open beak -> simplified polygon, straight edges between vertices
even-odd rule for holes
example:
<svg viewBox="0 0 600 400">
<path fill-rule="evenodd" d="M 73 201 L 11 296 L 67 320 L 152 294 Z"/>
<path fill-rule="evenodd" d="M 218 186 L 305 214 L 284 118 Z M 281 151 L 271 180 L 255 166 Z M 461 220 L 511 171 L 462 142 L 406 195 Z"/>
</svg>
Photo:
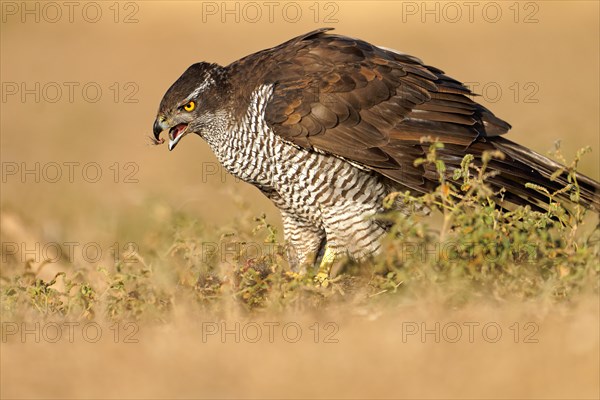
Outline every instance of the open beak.
<svg viewBox="0 0 600 400">
<path fill-rule="evenodd" d="M 169 131 L 169 143 L 168 147 L 170 151 L 174 149 L 177 144 L 181 139 L 187 132 L 187 128 L 188 124 L 182 123 L 172 127 Z"/>
<path fill-rule="evenodd" d="M 181 123 L 174 126 L 169 129 L 169 143 L 168 147 L 170 151 L 174 149 L 177 144 L 185 134 L 187 134 L 187 123 Z M 169 127 L 158 119 L 154 121 L 153 129 L 153 133 L 157 144 L 158 143 L 162 143 L 164 141 L 160 138 L 160 134 Z"/>
</svg>

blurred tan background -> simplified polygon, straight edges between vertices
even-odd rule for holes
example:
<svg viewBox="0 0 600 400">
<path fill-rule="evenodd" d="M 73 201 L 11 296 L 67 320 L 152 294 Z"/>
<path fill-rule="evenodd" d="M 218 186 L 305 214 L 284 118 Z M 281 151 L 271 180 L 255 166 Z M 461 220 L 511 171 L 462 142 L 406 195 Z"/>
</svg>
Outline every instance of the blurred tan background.
<svg viewBox="0 0 600 400">
<path fill-rule="evenodd" d="M 593 153 L 585 158 L 580 171 L 600 179 L 599 3 L 594 1 L 487 2 L 407 2 L 393 1 L 275 2 L 271 10 L 260 0 L 251 8 L 243 2 L 222 2 L 164 1 L 74 3 L 72 18 L 62 1 L 59 10 L 42 2 L 24 2 L 2 2 L 0 45 L 1 110 L 0 116 L 2 239 L 16 241 L 137 241 L 143 228 L 123 225 L 173 209 L 186 212 L 209 226 L 234 225 L 249 214 L 240 207 L 240 200 L 248 205 L 252 216 L 266 211 L 272 222 L 280 221 L 275 208 L 254 187 L 236 182 L 217 168 L 216 160 L 198 136 L 186 137 L 172 153 L 164 146 L 147 145 L 156 110 L 164 92 L 189 65 L 202 60 L 224 64 L 319 27 L 330 26 L 340 33 L 412 54 L 463 82 L 473 82 L 476 93 L 486 88 L 480 101 L 514 126 L 508 137 L 545 154 L 559 138 L 569 159 L 583 145 L 593 146 Z M 485 304 L 448 313 L 446 305 L 422 303 L 380 310 L 356 310 L 356 315 L 344 315 L 335 308 L 320 315 L 287 315 L 272 318 L 299 321 L 306 330 L 314 322 L 336 321 L 340 326 L 340 343 L 329 347 L 308 342 L 270 344 L 200 343 L 197 321 L 184 312 L 176 324 L 140 331 L 140 345 L 111 344 L 108 327 L 105 345 L 17 343 L 2 344 L 2 397 L 108 398 L 211 397 L 314 397 L 543 398 L 598 398 L 598 298 L 557 311 L 552 305 L 526 304 L 506 305 L 499 311 Z M 479 340 L 473 345 L 443 343 L 399 342 L 398 326 L 404 321 L 435 323 L 439 321 L 498 321 L 506 332 L 498 346 Z M 530 345 L 511 341 L 511 323 L 540 322 L 539 343 Z M 38 162 L 39 183 L 31 172 L 22 179 L 22 169 L 35 170 Z M 62 177 L 53 183 L 58 163 Z M 103 92 L 94 103 L 97 87 Z M 97 170 L 103 175 L 93 184 Z M 63 91 L 57 99 L 56 86 Z"/>
<path fill-rule="evenodd" d="M 258 1 L 259 8 L 242 3 L 200 2 L 147 2 L 101 3 L 93 7 L 77 3 L 70 17 L 68 7 L 60 6 L 60 19 L 55 8 L 29 2 L 29 15 L 19 2 L 2 2 L 1 53 L 2 106 L 1 125 L 1 153 L 5 174 L 12 173 L 16 162 L 19 170 L 2 178 L 2 206 L 22 211 L 34 221 L 42 220 L 59 230 L 65 221 L 85 223 L 88 216 L 101 216 L 109 223 L 117 211 L 141 206 L 146 198 L 154 198 L 216 224 L 235 219 L 237 206 L 232 191 L 247 201 L 256 212 L 266 211 L 275 219 L 276 209 L 253 188 L 215 171 L 216 161 L 200 137 L 187 137 L 173 153 L 168 152 L 166 146 L 153 147 L 146 144 L 162 94 L 189 65 L 202 60 L 227 64 L 250 53 L 278 44 L 296 35 L 324 26 L 334 27 L 337 33 L 349 35 L 415 55 L 464 82 L 475 82 L 473 89 L 480 92 L 486 87 L 482 102 L 514 126 L 508 137 L 543 153 L 553 148 L 554 141 L 562 139 L 564 152 L 571 158 L 576 149 L 589 144 L 595 151 L 583 161 L 581 171 L 599 179 L 599 39 L 598 2 L 566 1 L 478 4 L 471 9 L 463 3 L 435 3 L 378 1 L 276 3 L 271 10 Z M 84 164 L 98 162 L 103 175 L 97 183 L 89 183 L 81 176 Z M 36 183 L 34 174 L 20 179 L 21 168 L 34 168 L 40 162 L 41 183 Z M 54 178 L 53 161 L 61 165 L 62 178 L 55 184 L 44 179 L 44 174 Z M 22 84 L 33 90 L 39 81 L 39 103 L 31 93 L 22 98 Z M 63 163 L 74 163 L 74 183 L 68 182 L 69 167 Z M 126 173 L 133 173 L 137 183 L 125 183 Z M 97 102 L 85 100 L 96 96 L 96 86 L 103 91 Z M 96 168 L 91 164 L 87 177 L 94 178 Z M 56 86 L 62 87 L 62 96 L 56 100 Z M 115 184 L 115 168 L 121 171 Z M 70 100 L 68 84 L 74 87 Z"/>
</svg>

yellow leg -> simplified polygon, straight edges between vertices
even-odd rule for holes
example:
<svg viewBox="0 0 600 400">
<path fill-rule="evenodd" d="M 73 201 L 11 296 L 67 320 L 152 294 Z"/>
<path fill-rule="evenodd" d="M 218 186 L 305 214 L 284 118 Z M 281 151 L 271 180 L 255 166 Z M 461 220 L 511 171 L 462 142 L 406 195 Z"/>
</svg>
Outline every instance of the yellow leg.
<svg viewBox="0 0 600 400">
<path fill-rule="evenodd" d="M 301 264 L 297 266 L 297 271 L 286 271 L 286 275 L 294 279 L 300 279 L 305 276 L 306 272 L 308 268 L 313 268 L 316 260 L 316 253 L 312 252 L 307 254 L 305 259 Z M 288 252 L 288 256 L 290 259 L 292 258 Z"/>
<path fill-rule="evenodd" d="M 337 255 L 328 245 L 326 245 L 324 254 L 319 267 L 318 272 L 315 277 L 315 281 L 322 287 L 327 287 L 329 284 L 329 277 L 331 269 L 334 263 L 335 259 Z"/>
</svg>

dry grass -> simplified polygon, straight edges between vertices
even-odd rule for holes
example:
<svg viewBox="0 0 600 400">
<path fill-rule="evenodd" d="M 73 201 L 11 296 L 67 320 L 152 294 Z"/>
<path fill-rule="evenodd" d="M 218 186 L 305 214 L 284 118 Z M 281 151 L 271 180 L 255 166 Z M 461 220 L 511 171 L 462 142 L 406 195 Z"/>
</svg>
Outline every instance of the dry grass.
<svg viewBox="0 0 600 400">
<path fill-rule="evenodd" d="M 464 164 L 463 177 L 469 184 L 460 189 L 441 178 L 438 192 L 419 198 L 404 197 L 408 207 L 441 205 L 445 222 L 441 231 L 432 230 L 416 217 L 390 211 L 385 218 L 395 222 L 381 257 L 361 265 L 346 264 L 346 271 L 323 287 L 315 284 L 310 273 L 301 277 L 290 275 L 275 228 L 262 216 L 246 226 L 239 223 L 234 231 L 213 232 L 202 228 L 184 214 L 169 214 L 167 221 L 132 220 L 129 224 L 155 232 L 139 244 L 144 249 L 152 242 L 154 251 L 144 254 L 132 248 L 98 264 L 95 270 L 75 260 L 48 276 L 47 263 L 19 262 L 17 253 L 9 258 L 1 276 L 3 361 L 5 397 L 81 397 L 82 389 L 92 397 L 218 397 L 229 398 L 334 397 L 353 398 L 376 397 L 594 397 L 598 392 L 598 275 L 598 229 L 582 235 L 575 231 L 585 225 L 583 209 L 565 210 L 556 202 L 546 214 L 522 208 L 509 212 L 493 207 L 483 171 Z M 18 356 L 36 360 L 32 369 L 10 368 Z M 78 384 L 55 385 L 68 373 Z M 148 374 L 161 377 L 140 386 Z M 52 373 L 37 372 L 50 362 Z M 100 365 L 103 374 L 90 374 Z M 429 162 L 437 162 L 433 151 Z M 476 374 L 477 381 L 465 379 Z"/>
<path fill-rule="evenodd" d="M 303 338 L 297 343 L 286 342 L 278 331 L 272 344 L 265 338 L 258 343 L 234 342 L 230 335 L 224 344 L 218 336 L 210 336 L 206 343 L 202 341 L 202 321 L 211 318 L 183 307 L 177 309 L 179 318 L 166 326 L 140 327 L 137 344 L 114 343 L 108 326 L 104 325 L 105 340 L 94 344 L 83 342 L 51 344 L 21 343 L 2 346 L 3 398 L 566 398 L 598 398 L 598 304 L 594 297 L 587 297 L 568 305 L 551 305 L 538 302 L 504 304 L 501 308 L 496 304 L 477 303 L 454 311 L 433 302 L 425 302 L 376 310 L 336 309 L 315 314 L 295 313 L 251 318 L 254 323 L 295 321 L 303 328 Z M 488 343 L 478 331 L 472 344 L 465 338 L 457 343 L 435 343 L 431 334 L 423 344 L 418 335 L 402 340 L 402 323 L 426 323 L 430 330 L 437 323 L 494 322 L 503 328 L 503 337 L 496 343 Z M 335 337 L 340 343 L 314 343 L 310 325 L 334 321 L 340 328 Z M 523 325 L 532 321 L 540 328 L 535 337 L 539 343 L 515 343 L 510 327 L 516 322 Z M 247 319 L 229 315 L 226 319 L 230 330 L 235 322 L 246 323 Z"/>
<path fill-rule="evenodd" d="M 361 268 L 349 264 L 342 276 L 326 288 L 316 287 L 310 277 L 296 278 L 286 273 L 277 210 L 255 190 L 214 169 L 216 160 L 198 138 L 188 138 L 172 153 L 144 144 L 163 90 L 191 63 L 203 60 L 225 63 L 321 25 L 307 17 L 299 23 L 222 24 L 217 18 L 201 23 L 201 2 L 166 9 L 156 2 L 141 2 L 137 24 L 113 24 L 108 17 L 99 23 L 20 23 L 17 17 L 1 24 L 2 82 L 99 82 L 106 95 L 97 103 L 62 100 L 56 103 L 11 100 L 1 103 L 1 162 L 33 163 L 98 162 L 104 175 L 97 183 L 85 182 L 78 167 L 73 183 L 65 178 L 56 183 L 11 177 L 1 183 L 1 310 L 0 398 L 600 398 L 599 283 L 597 216 L 568 215 L 554 208 L 558 220 L 526 210 L 510 215 L 499 213 L 476 196 L 460 202 L 461 187 L 441 187 L 437 195 L 409 201 L 451 205 L 429 218 L 390 216 L 404 240 L 390 236 L 384 256 Z M 539 2 L 538 24 L 513 23 L 509 17 L 499 22 L 420 23 L 418 17 L 402 24 L 400 2 L 340 2 L 336 31 L 411 53 L 462 81 L 497 82 L 505 93 L 498 102 L 481 101 L 514 126 L 508 137 L 544 153 L 560 138 L 567 156 L 588 143 L 595 151 L 581 160 L 579 170 L 598 180 L 599 40 L 598 2 Z M 137 103 L 113 102 L 110 84 L 134 81 L 138 86 Z M 538 103 L 515 101 L 510 86 L 536 83 Z M 240 343 L 231 335 L 209 334 L 223 322 L 230 330 L 240 323 Z M 99 259 L 84 255 L 83 246 L 92 244 L 103 251 Z M 134 183 L 125 183 L 126 163 L 137 165 Z M 263 333 L 258 343 L 249 343 L 257 323 Z M 438 322 L 440 341 L 432 333 L 421 338 L 422 328 L 435 329 Z M 56 324 L 63 330 L 61 341 L 50 343 Z M 297 343 L 290 343 L 295 326 L 303 330 Z M 58 249 L 62 256 L 50 263 L 43 259 Z M 84 335 L 92 336 L 99 327 L 103 336 L 95 343 Z M 455 326 L 461 327 L 462 338 L 452 344 Z M 34 332 L 22 337 L 24 327 L 41 335 L 37 344 Z M 497 326 L 503 331 L 497 342 L 492 341 Z M 268 336 L 268 326 L 275 329 L 272 343 Z M 68 341 L 69 325 L 73 327 L 73 342 Z M 281 331 L 287 323 L 291 330 L 286 337 Z M 120 173 L 114 181 L 114 163 Z"/>
</svg>

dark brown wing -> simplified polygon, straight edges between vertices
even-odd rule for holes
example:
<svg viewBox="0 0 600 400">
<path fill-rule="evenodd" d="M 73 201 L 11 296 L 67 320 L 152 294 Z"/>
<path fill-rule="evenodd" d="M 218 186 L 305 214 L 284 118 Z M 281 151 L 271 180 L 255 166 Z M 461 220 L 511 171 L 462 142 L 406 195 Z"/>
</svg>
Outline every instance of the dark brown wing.
<svg viewBox="0 0 600 400">
<path fill-rule="evenodd" d="M 510 125 L 496 117 L 488 110 L 471 99 L 472 93 L 461 83 L 447 76 L 439 69 L 425 65 L 417 58 L 375 46 L 360 40 L 324 33 L 329 29 L 321 29 L 293 39 L 279 46 L 247 57 L 231 65 L 232 71 L 251 70 L 253 75 L 242 78 L 275 85 L 266 110 L 266 121 L 276 134 L 296 145 L 338 156 L 378 172 L 418 192 L 430 191 L 437 174 L 423 166 L 414 166 L 414 160 L 427 152 L 427 145 L 421 143 L 421 138 L 428 136 L 445 144 L 445 150 L 439 154 L 450 168 L 458 166 L 465 153 L 472 153 L 479 157 L 483 151 L 495 149 L 493 142 L 510 129 Z M 515 194 L 513 201 L 520 203 L 533 203 L 535 199 L 544 200 L 538 193 L 524 189 L 524 183 L 529 181 L 548 186 L 547 179 L 516 158 L 493 163 L 502 173 L 495 179 L 498 186 L 504 186 Z M 511 143 L 504 139 L 498 143 Z"/>
<path fill-rule="evenodd" d="M 414 57 L 379 48 L 363 41 L 336 35 L 325 34 L 323 29 L 292 40 L 266 52 L 259 65 L 264 69 L 266 59 L 270 60 L 261 81 L 275 84 L 273 95 L 266 110 L 266 120 L 275 133 L 292 143 L 310 149 L 315 149 L 347 159 L 378 171 L 414 189 L 424 184 L 423 169 L 413 165 L 414 159 L 423 155 L 423 149 L 418 145 L 421 137 L 432 136 L 442 141 L 467 147 L 480 136 L 504 134 L 510 127 L 468 97 L 470 91 L 460 83 L 446 76 L 438 69 L 426 66 Z"/>
</svg>

